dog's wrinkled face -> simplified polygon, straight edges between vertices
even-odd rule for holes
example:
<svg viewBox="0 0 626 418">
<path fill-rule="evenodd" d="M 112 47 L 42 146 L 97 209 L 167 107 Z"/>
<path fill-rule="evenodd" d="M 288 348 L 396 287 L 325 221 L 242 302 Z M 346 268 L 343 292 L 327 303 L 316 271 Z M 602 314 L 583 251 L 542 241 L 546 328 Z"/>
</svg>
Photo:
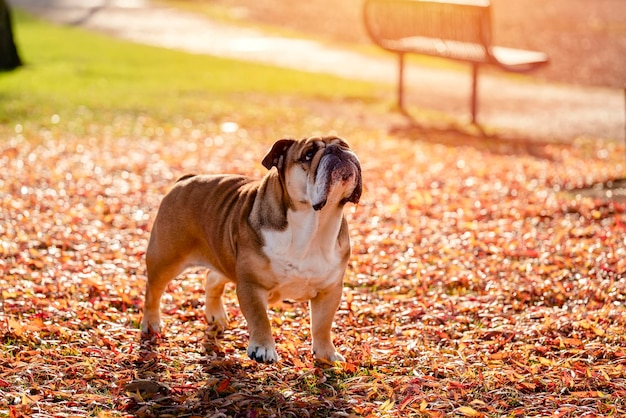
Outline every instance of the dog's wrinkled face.
<svg viewBox="0 0 626 418">
<path fill-rule="evenodd" d="M 266 168 L 277 167 L 293 206 L 308 205 L 318 212 L 326 206 L 343 206 L 346 202 L 358 203 L 362 192 L 361 166 L 358 159 L 345 140 L 334 136 L 326 137 L 313 137 L 300 140 L 285 139 L 277 141 L 263 160 L 263 164 Z"/>
</svg>

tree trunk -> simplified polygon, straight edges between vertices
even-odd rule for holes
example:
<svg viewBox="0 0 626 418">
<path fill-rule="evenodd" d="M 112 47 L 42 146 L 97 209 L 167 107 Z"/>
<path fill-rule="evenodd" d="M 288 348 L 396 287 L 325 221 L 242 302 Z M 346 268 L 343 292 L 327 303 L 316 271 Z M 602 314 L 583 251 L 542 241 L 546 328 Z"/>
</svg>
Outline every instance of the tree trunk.
<svg viewBox="0 0 626 418">
<path fill-rule="evenodd" d="M 0 70 L 12 70 L 22 65 L 22 63 L 19 57 L 16 46 L 14 41 L 9 7 L 5 0 L 0 0 Z"/>
</svg>

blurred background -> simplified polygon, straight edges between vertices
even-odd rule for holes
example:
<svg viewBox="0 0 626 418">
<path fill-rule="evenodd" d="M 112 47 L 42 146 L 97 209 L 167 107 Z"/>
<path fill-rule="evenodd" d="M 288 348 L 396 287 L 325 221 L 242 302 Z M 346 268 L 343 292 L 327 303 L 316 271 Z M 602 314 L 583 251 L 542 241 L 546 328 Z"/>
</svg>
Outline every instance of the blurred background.
<svg viewBox="0 0 626 418">
<path fill-rule="evenodd" d="M 623 87 L 626 80 L 626 1 L 620 0 L 492 0 L 495 45 L 545 51 L 551 59 L 550 65 L 534 74 L 548 80 L 585 85 Z M 178 0 L 190 3 L 214 3 L 229 7 L 234 15 L 240 18 L 289 28 L 325 36 L 340 42 L 370 43 L 362 24 L 361 11 L 363 0 L 324 0 L 288 2 L 277 0 Z"/>
</svg>

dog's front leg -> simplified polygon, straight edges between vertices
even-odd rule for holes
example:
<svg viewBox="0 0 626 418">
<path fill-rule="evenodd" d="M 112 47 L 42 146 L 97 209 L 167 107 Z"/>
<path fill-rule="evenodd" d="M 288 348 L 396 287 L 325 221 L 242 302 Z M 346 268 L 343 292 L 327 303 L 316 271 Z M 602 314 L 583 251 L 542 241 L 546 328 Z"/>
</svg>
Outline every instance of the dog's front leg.
<svg viewBox="0 0 626 418">
<path fill-rule="evenodd" d="M 260 286 L 240 278 L 237 284 L 237 295 L 242 312 L 248 323 L 249 335 L 249 345 L 247 351 L 248 356 L 254 360 L 263 363 L 276 363 L 278 359 L 275 342 L 272 335 L 271 326 L 267 314 L 267 291 Z"/>
<path fill-rule="evenodd" d="M 338 353 L 332 341 L 331 330 L 334 316 L 339 306 L 342 296 L 343 284 L 340 280 L 338 284 L 331 288 L 323 291 L 310 301 L 312 337 L 313 352 L 316 358 L 333 362 L 338 361 L 345 361 L 344 357 Z"/>
</svg>

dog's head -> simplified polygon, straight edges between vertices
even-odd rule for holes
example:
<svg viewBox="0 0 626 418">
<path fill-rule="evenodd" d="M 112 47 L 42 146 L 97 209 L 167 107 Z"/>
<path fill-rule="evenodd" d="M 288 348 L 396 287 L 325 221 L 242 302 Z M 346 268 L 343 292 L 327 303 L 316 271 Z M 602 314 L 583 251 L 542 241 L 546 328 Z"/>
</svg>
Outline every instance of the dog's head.
<svg viewBox="0 0 626 418">
<path fill-rule="evenodd" d="M 302 204 L 310 205 L 316 212 L 330 205 L 342 206 L 349 202 L 358 203 L 362 192 L 361 166 L 358 159 L 345 140 L 335 136 L 311 137 L 300 140 L 284 139 L 277 141 L 262 161 L 263 165 L 268 169 L 276 166 L 282 182 L 290 199 L 295 205 Z"/>
</svg>

